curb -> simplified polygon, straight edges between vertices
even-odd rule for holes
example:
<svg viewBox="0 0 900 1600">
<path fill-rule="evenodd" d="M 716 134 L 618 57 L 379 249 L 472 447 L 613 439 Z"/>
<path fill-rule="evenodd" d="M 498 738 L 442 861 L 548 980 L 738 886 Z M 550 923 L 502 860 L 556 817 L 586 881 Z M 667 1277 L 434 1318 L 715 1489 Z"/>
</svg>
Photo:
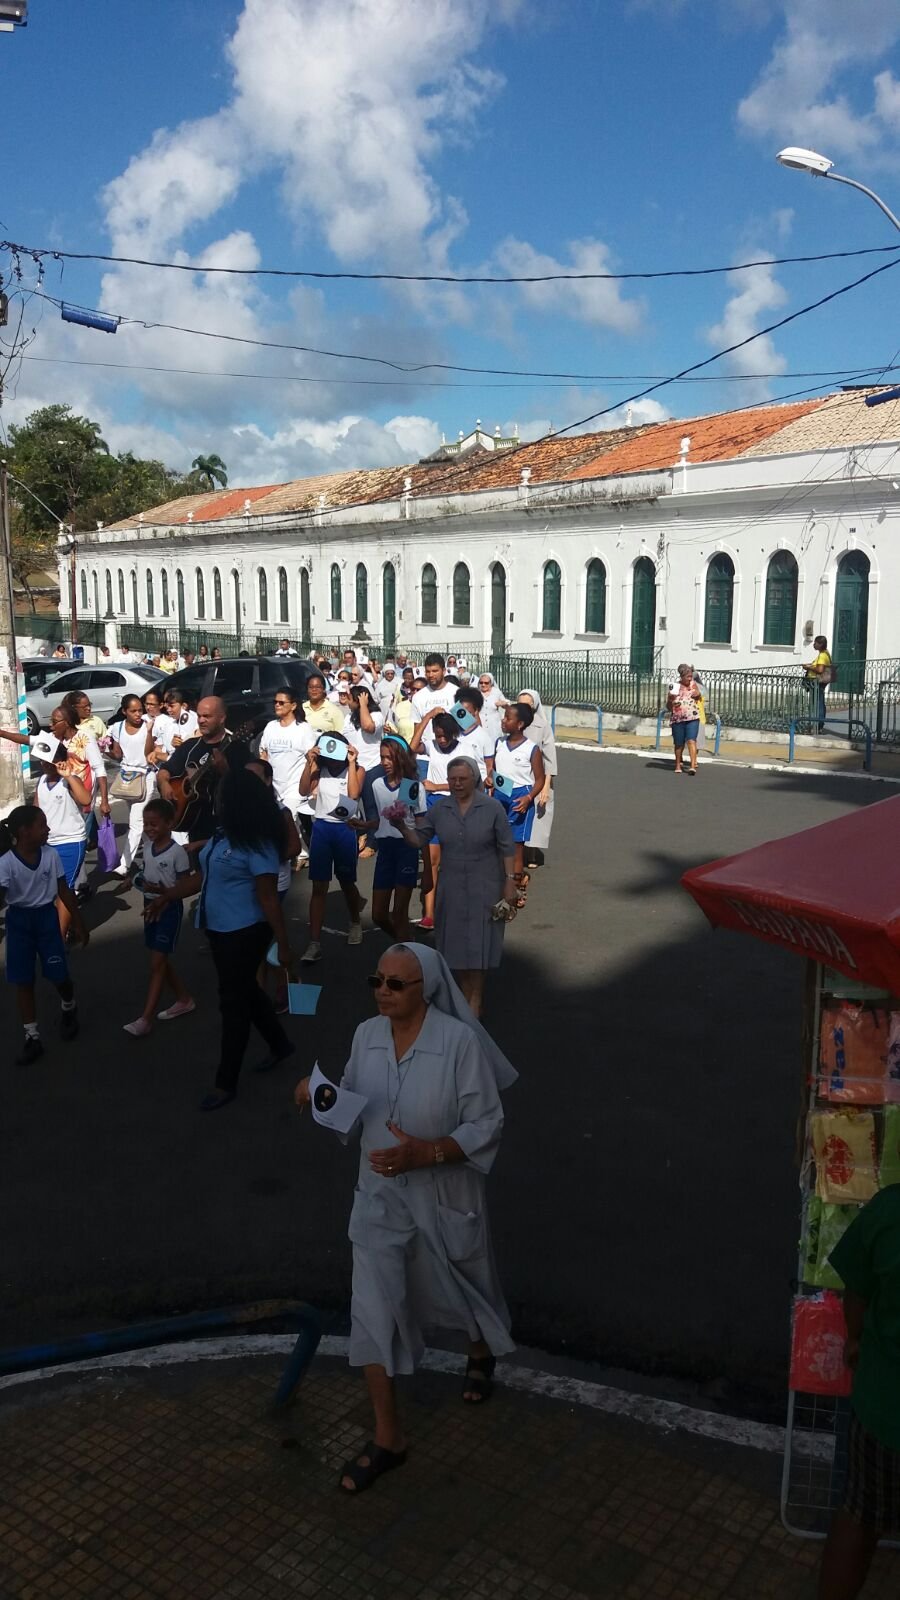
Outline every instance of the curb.
<svg viewBox="0 0 900 1600">
<path fill-rule="evenodd" d="M 720 757 L 698 756 L 698 765 L 713 768 L 728 768 L 734 770 L 751 770 L 827 778 L 839 777 L 851 780 L 900 785 L 900 777 L 853 771 L 800 763 L 758 762 Z M 624 755 L 646 759 L 665 757 L 665 752 L 652 749 L 591 744 L 578 741 L 565 741 L 559 740 L 556 747 L 601 755 Z"/>
</svg>

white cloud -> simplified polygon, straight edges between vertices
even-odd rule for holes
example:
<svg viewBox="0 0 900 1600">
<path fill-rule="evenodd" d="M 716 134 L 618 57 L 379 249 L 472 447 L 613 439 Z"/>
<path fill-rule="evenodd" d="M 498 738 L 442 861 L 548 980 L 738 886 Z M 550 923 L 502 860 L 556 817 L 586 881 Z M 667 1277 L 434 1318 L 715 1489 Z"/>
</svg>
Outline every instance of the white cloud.
<svg viewBox="0 0 900 1600">
<path fill-rule="evenodd" d="M 440 430 L 435 422 L 425 416 L 397 415 L 382 425 L 361 415 L 347 415 L 331 420 L 296 418 L 270 435 L 253 423 L 236 426 L 225 440 L 231 479 L 247 486 L 277 482 L 300 476 L 411 463 L 435 449 L 440 442 Z"/>
<path fill-rule="evenodd" d="M 743 271 L 730 273 L 725 281 L 735 289 L 725 306 L 720 320 L 706 330 L 707 341 L 716 348 L 725 348 L 746 338 L 769 320 L 766 314 L 775 311 L 787 302 L 787 293 L 777 279 L 772 266 L 766 264 Z M 787 360 L 778 352 L 771 335 L 766 335 L 723 359 L 717 369 L 745 377 L 786 371 Z M 771 392 L 768 380 L 761 377 L 754 383 L 742 383 L 740 387 L 740 403 L 754 403 L 768 398 Z M 766 253 L 756 249 L 746 253 L 748 258 L 761 259 Z"/>
<path fill-rule="evenodd" d="M 637 301 L 624 299 L 621 283 L 613 281 L 588 281 L 523 284 L 516 287 L 523 306 L 546 315 L 561 315 L 591 324 L 629 334 L 637 332 L 642 319 L 642 305 Z M 516 276 L 536 276 L 562 272 L 601 273 L 613 270 L 609 248 L 599 240 L 587 238 L 573 240 L 568 245 L 569 260 L 564 262 L 537 250 L 527 242 L 510 237 L 500 243 L 494 254 L 494 266 L 503 273 Z"/>
<path fill-rule="evenodd" d="M 784 0 L 785 29 L 756 85 L 738 106 L 738 122 L 749 132 L 782 143 L 804 144 L 836 158 L 865 156 L 868 161 L 896 162 L 900 156 L 894 85 L 889 73 L 879 74 L 874 80 L 871 104 L 855 105 L 840 80 L 854 70 L 879 60 L 900 41 L 900 7 L 895 0 L 865 0 L 864 7 L 841 0 Z"/>
</svg>

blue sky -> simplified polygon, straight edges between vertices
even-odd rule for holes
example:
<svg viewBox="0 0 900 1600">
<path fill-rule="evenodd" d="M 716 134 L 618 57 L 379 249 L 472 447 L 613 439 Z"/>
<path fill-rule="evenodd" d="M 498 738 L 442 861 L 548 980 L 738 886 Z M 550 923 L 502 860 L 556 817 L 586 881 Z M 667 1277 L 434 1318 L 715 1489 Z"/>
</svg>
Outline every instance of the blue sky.
<svg viewBox="0 0 900 1600">
<path fill-rule="evenodd" d="M 815 145 L 897 205 L 900 200 L 900 9 L 895 0 L 866 0 L 866 28 L 842 0 L 447 0 L 95 0 L 32 0 L 28 30 L 0 38 L 0 81 L 11 142 L 0 209 L 3 236 L 31 245 L 195 262 L 373 271 L 526 273 L 559 270 L 660 270 L 900 243 L 892 227 L 862 195 L 778 168 L 773 153 L 788 142 Z M 87 263 L 47 264 L 46 292 L 135 318 L 417 362 L 585 373 L 584 381 L 505 379 L 436 372 L 403 381 L 389 369 L 124 325 L 114 337 L 64 326 L 54 305 L 29 299 L 24 326 L 38 328 L 25 360 L 10 369 L 2 415 L 7 423 L 54 399 L 98 418 L 110 443 L 186 466 L 198 451 L 217 450 L 239 484 L 412 459 L 479 419 L 532 436 L 622 401 L 651 375 L 674 372 L 877 266 L 866 258 L 690 280 L 532 289 L 282 283 Z M 633 406 L 634 420 L 715 410 L 813 386 L 794 372 L 875 365 L 897 359 L 897 269 L 710 370 L 728 381 L 674 385 Z"/>
</svg>

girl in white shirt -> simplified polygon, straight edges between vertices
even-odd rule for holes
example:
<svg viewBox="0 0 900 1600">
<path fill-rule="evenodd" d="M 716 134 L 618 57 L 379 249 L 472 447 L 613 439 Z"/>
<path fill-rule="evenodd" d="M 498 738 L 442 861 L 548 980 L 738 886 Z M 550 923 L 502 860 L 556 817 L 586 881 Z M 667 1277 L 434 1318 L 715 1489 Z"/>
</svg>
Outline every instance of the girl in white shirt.
<svg viewBox="0 0 900 1600">
<path fill-rule="evenodd" d="M 299 780 L 305 766 L 306 755 L 315 743 L 318 734 L 307 722 L 302 705 L 289 688 L 278 689 L 274 697 L 275 718 L 264 727 L 260 738 L 259 757 L 271 765 L 273 773 L 273 787 L 279 803 L 288 809 L 300 831 L 302 841 L 300 863 L 307 861 L 312 822 L 312 807 L 308 798 L 299 794 Z"/>
<path fill-rule="evenodd" d="M 545 776 L 543 760 L 539 746 L 527 737 L 527 731 L 534 719 L 534 711 L 530 706 L 517 702 L 506 707 L 502 724 L 505 737 L 498 742 L 495 750 L 493 784 L 494 796 L 506 810 L 515 843 L 515 876 L 520 889 L 517 907 L 523 909 L 529 876 L 524 869 L 525 845 L 530 838 L 535 816 L 535 803 L 544 786 Z"/>
<path fill-rule="evenodd" d="M 56 987 L 62 1004 L 61 1037 L 73 1041 L 79 1028 L 75 997 L 56 909 L 58 898 L 68 911 L 78 941 L 85 947 L 89 940 L 73 893 L 67 884 L 60 856 L 48 843 L 49 829 L 45 815 L 35 804 L 16 806 L 0 827 L 0 891 L 4 892 L 6 904 L 6 980 L 17 988 L 18 1007 L 25 1034 L 24 1048 L 16 1058 L 16 1064 L 29 1065 L 45 1053 L 36 1019 L 35 986 L 36 959 L 40 957 L 44 977 Z"/>
<path fill-rule="evenodd" d="M 343 728 L 344 737 L 356 748 L 358 765 L 364 774 L 379 764 L 381 737 L 385 719 L 382 711 L 377 708 L 372 691 L 365 685 L 354 685 L 350 693 L 351 704 Z"/>
<path fill-rule="evenodd" d="M 172 755 L 175 749 L 187 740 L 196 736 L 200 730 L 196 713 L 188 707 L 180 690 L 174 687 L 164 692 L 164 710 L 153 722 L 153 736 L 155 744 L 165 751 L 166 757 Z"/>
<path fill-rule="evenodd" d="M 149 759 L 153 749 L 153 733 L 146 727 L 142 702 L 138 694 L 124 696 L 122 704 L 123 717 L 111 746 L 111 756 L 120 762 L 120 776 L 125 782 L 136 778 L 142 781 L 143 792 L 141 798 L 129 802 L 128 832 L 116 871 L 120 877 L 129 876 L 144 833 L 144 806 L 155 793 L 157 778 Z M 112 793 L 115 799 L 115 783 Z"/>
<path fill-rule="evenodd" d="M 84 809 L 90 802 L 90 792 L 76 775 L 67 771 L 67 761 L 54 764 L 41 762 L 41 773 L 35 795 L 35 803 L 45 815 L 48 827 L 48 844 L 58 852 L 68 887 L 73 889 L 83 864 L 86 848 L 86 826 Z M 60 899 L 57 906 L 61 934 L 65 940 L 72 920 L 66 907 Z"/>
</svg>

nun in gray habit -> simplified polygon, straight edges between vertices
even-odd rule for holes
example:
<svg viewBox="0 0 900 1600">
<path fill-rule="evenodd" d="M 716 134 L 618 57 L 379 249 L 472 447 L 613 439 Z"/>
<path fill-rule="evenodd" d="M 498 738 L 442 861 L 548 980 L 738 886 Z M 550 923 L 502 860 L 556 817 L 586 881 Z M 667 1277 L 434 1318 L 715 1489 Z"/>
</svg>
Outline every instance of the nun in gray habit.
<svg viewBox="0 0 900 1600">
<path fill-rule="evenodd" d="M 341 1086 L 367 1098 L 357 1124 L 361 1134 L 359 1173 L 348 1229 L 353 1248 L 350 1365 L 364 1367 L 375 1416 L 375 1437 L 341 1470 L 341 1488 L 357 1493 L 406 1459 L 406 1444 L 396 1411 L 394 1375 L 412 1373 L 424 1353 L 426 1328 L 454 1329 L 466 1334 L 470 1349 L 461 1397 L 470 1403 L 483 1403 L 490 1397 L 495 1358 L 513 1350 L 508 1312 L 494 1264 L 485 1199 L 486 1180 L 498 1150 L 504 1118 L 499 1094 L 517 1080 L 516 1071 L 472 1013 L 441 955 L 423 945 L 394 945 L 381 957 L 374 985 L 380 1015 L 358 1026 Z"/>
</svg>

